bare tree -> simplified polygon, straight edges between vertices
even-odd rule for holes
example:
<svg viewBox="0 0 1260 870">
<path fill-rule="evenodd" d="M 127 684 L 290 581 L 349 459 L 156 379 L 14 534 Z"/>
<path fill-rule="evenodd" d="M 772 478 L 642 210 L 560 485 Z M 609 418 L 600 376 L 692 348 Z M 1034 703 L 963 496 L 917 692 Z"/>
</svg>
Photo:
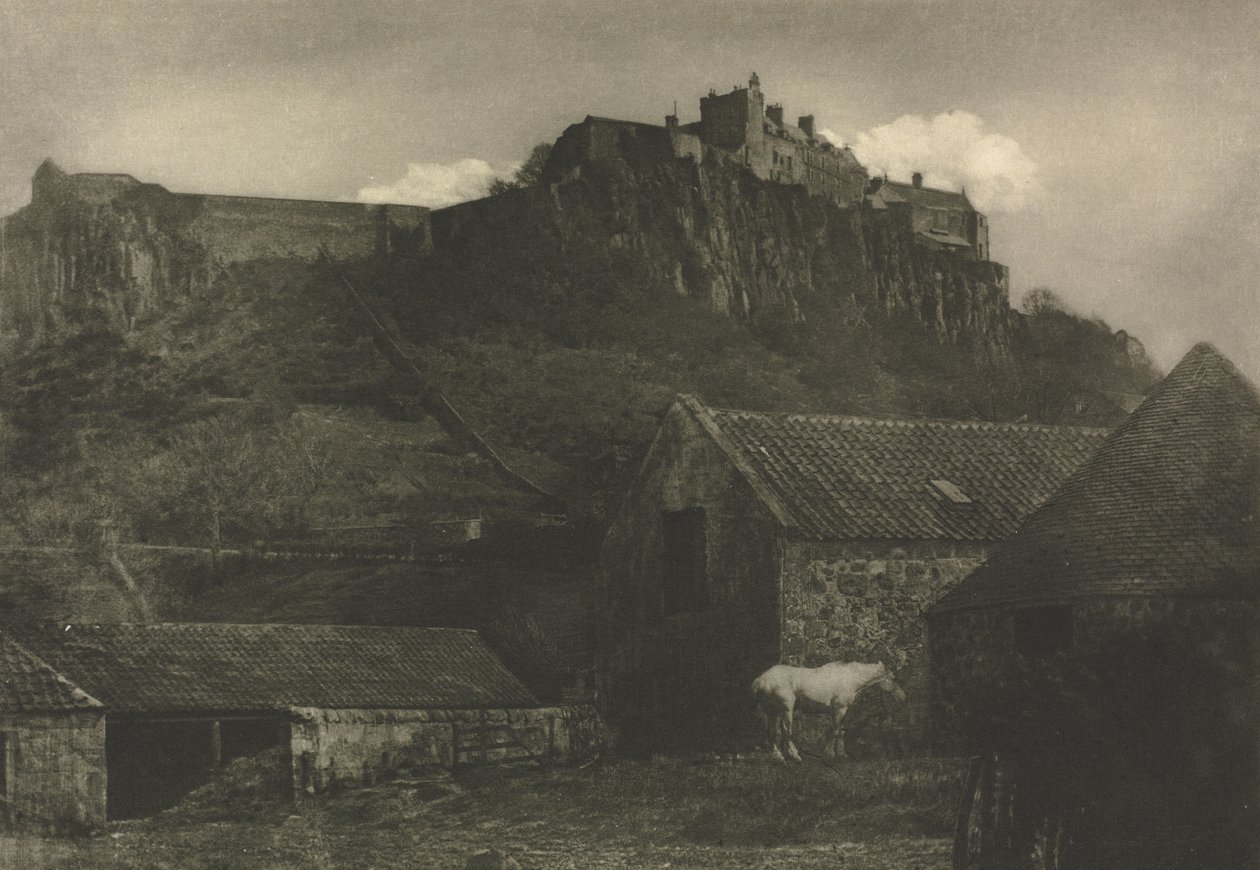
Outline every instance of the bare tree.
<svg viewBox="0 0 1260 870">
<path fill-rule="evenodd" d="M 542 172 L 549 157 L 553 146 L 551 142 L 543 142 L 534 146 L 526 159 L 511 179 L 495 178 L 488 187 L 488 193 L 493 195 L 520 188 L 535 186 L 541 182 Z"/>
</svg>

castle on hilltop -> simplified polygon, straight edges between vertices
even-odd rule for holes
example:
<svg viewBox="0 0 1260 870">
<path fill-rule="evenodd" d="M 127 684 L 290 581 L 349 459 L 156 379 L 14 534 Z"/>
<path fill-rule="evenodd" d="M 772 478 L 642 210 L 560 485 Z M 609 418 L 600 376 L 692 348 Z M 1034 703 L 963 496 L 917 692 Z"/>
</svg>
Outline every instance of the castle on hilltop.
<svg viewBox="0 0 1260 870">
<path fill-rule="evenodd" d="M 758 77 L 754 71 L 746 88 L 737 87 L 728 93 L 719 95 L 713 90 L 700 100 L 701 121 L 680 127 L 676 114 L 666 117 L 666 125 L 685 150 L 685 137 L 696 136 L 700 142 L 733 152 L 753 174 L 764 180 L 805 186 L 811 193 L 835 197 L 844 201 L 853 201 L 861 197 L 868 174 L 847 146 L 838 147 L 824 137 L 817 137 L 813 115 L 801 116 L 795 126 L 785 122 L 783 105 L 779 104 L 766 105 Z"/>
<path fill-rule="evenodd" d="M 859 207 L 882 216 L 911 235 L 915 242 L 930 249 L 958 253 L 980 260 L 989 260 L 988 220 L 973 207 L 965 193 L 923 187 L 921 174 L 915 173 L 909 184 L 871 176 L 848 146 L 839 146 L 817 133 L 814 115 L 801 115 L 794 126 L 786 121 L 782 104 L 767 104 L 755 71 L 745 86 L 720 95 L 714 89 L 700 99 L 700 121 L 681 124 L 676 111 L 666 117 L 664 126 L 593 116 L 569 127 L 557 142 L 542 177 L 549 182 L 562 181 L 584 163 L 612 163 L 624 158 L 627 137 L 660 154 L 667 144 L 674 157 L 703 163 L 707 152 L 737 165 L 765 181 L 803 187 L 810 195 L 827 197 L 843 207 Z"/>
</svg>

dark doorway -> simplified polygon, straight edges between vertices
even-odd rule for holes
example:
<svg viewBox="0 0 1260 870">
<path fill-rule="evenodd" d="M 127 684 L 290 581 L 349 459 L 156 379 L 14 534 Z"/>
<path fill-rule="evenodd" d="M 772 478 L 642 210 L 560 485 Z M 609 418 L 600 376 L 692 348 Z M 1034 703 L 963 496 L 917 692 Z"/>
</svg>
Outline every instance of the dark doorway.
<svg viewBox="0 0 1260 870">
<path fill-rule="evenodd" d="M 134 818 L 153 814 L 174 805 L 192 790 L 208 781 L 217 764 L 287 743 L 287 724 L 277 719 L 220 720 L 216 736 L 216 719 L 168 721 L 107 721 L 106 731 L 107 791 L 107 816 L 111 819 Z"/>
</svg>

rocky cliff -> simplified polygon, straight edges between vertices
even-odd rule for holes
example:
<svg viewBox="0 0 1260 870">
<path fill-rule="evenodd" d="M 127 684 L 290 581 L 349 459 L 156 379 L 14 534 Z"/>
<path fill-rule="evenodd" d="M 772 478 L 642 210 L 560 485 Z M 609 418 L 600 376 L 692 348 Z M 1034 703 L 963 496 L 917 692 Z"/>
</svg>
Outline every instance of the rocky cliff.
<svg viewBox="0 0 1260 870">
<path fill-rule="evenodd" d="M 760 316 L 807 317 L 813 305 L 841 306 L 855 322 L 881 313 L 891 317 L 911 315 L 948 343 L 976 343 L 999 349 L 1008 344 L 1011 321 L 1007 267 L 960 254 L 927 249 L 887 214 L 863 208 L 860 199 L 846 206 L 831 199 L 808 195 L 803 188 L 762 181 L 740 167 L 721 149 L 704 148 L 699 156 L 677 157 L 666 128 L 606 121 L 596 137 L 576 124 L 557 142 L 544 174 L 544 187 L 442 209 L 431 214 L 433 238 L 439 247 L 455 250 L 489 227 L 502 234 L 504 213 L 513 215 L 514 231 L 540 232 L 540 223 L 571 243 L 585 242 L 632 253 L 654 279 L 731 317 L 754 321 Z"/>
<path fill-rule="evenodd" d="M 426 208 L 174 193 L 124 174 L 68 174 L 47 160 L 32 177 L 32 203 L 0 221 L 0 327 L 33 338 L 85 320 L 103 320 L 116 329 L 131 329 L 138 319 L 213 291 L 219 275 L 234 264 L 268 258 L 314 260 L 323 250 L 338 258 L 349 259 L 400 248 L 419 250 L 425 243 Z"/>
<path fill-rule="evenodd" d="M 429 252 L 430 239 L 453 255 L 476 239 L 481 249 L 529 248 L 539 234 L 558 236 L 570 247 L 580 244 L 631 254 L 650 279 L 736 319 L 800 321 L 819 305 L 839 309 L 854 322 L 907 315 L 925 325 L 944 342 L 1002 349 L 1009 345 L 1010 319 L 1006 267 L 966 255 L 927 248 L 886 213 L 863 207 L 860 195 L 846 203 L 807 194 L 804 188 L 763 181 L 739 167 L 728 153 L 708 146 L 680 157 L 665 127 L 604 121 L 598 137 L 578 138 L 576 124 L 557 141 L 542 185 L 433 212 L 421 208 L 177 194 L 124 175 L 67 175 L 48 161 L 35 173 L 32 204 L 0 223 L 0 326 L 34 337 L 72 320 L 95 317 L 127 330 L 146 315 L 213 289 L 219 273 L 233 264 L 259 258 L 313 259 L 323 250 L 342 260 L 388 251 Z"/>
</svg>

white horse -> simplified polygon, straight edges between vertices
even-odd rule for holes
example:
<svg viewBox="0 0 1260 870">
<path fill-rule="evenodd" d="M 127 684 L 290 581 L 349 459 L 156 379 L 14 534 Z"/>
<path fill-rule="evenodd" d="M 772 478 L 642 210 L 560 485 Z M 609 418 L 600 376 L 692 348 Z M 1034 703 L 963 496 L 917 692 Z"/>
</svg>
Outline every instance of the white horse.
<svg viewBox="0 0 1260 870">
<path fill-rule="evenodd" d="M 784 757 L 780 747 L 781 736 L 788 756 L 798 762 L 802 760 L 792 739 L 794 711 L 831 713 L 832 728 L 825 750 L 830 757 L 848 757 L 844 747 L 843 720 L 849 708 L 860 694 L 870 687 L 877 686 L 900 701 L 905 701 L 905 691 L 893 680 L 893 675 L 883 663 L 853 663 L 831 662 L 814 669 L 776 664 L 751 683 L 758 710 L 765 724 L 772 754 L 782 762 Z"/>
</svg>

